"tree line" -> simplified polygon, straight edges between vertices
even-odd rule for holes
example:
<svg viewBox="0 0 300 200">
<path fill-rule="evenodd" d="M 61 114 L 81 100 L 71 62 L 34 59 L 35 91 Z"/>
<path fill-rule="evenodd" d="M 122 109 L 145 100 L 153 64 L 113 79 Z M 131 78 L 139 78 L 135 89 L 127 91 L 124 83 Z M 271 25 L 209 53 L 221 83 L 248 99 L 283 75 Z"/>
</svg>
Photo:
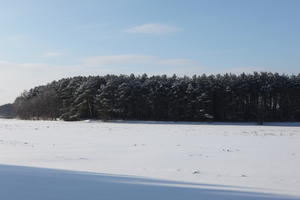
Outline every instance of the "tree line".
<svg viewBox="0 0 300 200">
<path fill-rule="evenodd" d="M 133 75 L 113 75 L 65 78 L 57 81 L 25 91 L 15 100 L 14 105 L 18 117 L 22 119 L 60 119 L 70 121 L 85 119 L 95 119 L 110 120 L 114 119 L 133 120 L 189 121 L 227 121 L 238 122 L 255 121 L 261 123 L 265 121 L 300 121 L 300 75 L 290 75 L 262 72 L 247 74 L 201 75 L 178 77 L 174 75 L 170 77 L 165 75 L 149 77 L 145 74 L 137 76 Z"/>
</svg>

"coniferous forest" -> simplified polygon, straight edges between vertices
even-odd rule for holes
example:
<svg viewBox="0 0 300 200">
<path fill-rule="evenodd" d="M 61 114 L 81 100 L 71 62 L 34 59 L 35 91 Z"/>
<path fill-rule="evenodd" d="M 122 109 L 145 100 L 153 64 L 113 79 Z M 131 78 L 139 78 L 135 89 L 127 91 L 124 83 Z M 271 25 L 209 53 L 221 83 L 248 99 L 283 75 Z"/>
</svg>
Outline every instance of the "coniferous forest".
<svg viewBox="0 0 300 200">
<path fill-rule="evenodd" d="M 281 75 L 277 73 L 256 72 L 252 74 L 243 74 L 205 75 L 189 77 L 165 76 L 167 75 L 149 77 L 145 74 L 140 76 L 130 75 L 113 75 L 65 78 L 45 85 L 36 87 L 28 91 L 24 91 L 14 102 L 14 107 L 19 118 L 24 119 L 60 119 L 70 121 L 85 119 L 95 119 L 110 120 L 114 119 L 135 120 L 187 121 L 224 121 L 241 122 L 254 121 L 260 123 L 267 121 L 300 121 L 300 75 Z"/>
</svg>

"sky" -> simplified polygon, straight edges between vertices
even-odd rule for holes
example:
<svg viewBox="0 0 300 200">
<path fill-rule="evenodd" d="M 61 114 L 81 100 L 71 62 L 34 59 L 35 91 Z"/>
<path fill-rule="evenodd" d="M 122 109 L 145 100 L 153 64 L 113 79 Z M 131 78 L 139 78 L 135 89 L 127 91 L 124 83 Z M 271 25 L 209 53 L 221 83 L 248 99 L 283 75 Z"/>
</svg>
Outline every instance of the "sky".
<svg viewBox="0 0 300 200">
<path fill-rule="evenodd" d="M 0 104 L 11 102 L 25 90 L 62 78 L 80 75 L 133 74 L 146 74 L 150 75 L 165 74 L 169 75 L 176 74 L 180 76 L 198 74 L 237 73 L 259 71 L 266 71 L 290 74 L 300 74 L 300 0 L 156 0 L 0 0 Z"/>
</svg>

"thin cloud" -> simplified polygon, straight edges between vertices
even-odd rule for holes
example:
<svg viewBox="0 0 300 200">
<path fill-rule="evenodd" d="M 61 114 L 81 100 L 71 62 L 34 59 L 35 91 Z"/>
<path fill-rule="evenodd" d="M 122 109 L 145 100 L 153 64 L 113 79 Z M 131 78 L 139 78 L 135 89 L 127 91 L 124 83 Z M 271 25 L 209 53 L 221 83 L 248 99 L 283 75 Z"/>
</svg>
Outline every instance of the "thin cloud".
<svg viewBox="0 0 300 200">
<path fill-rule="evenodd" d="M 107 26 L 106 24 L 91 23 L 89 24 L 83 24 L 75 26 L 75 30 L 92 30 L 100 28 L 103 28 Z"/>
<path fill-rule="evenodd" d="M 47 58 L 54 57 L 59 57 L 63 55 L 61 52 L 47 52 L 42 56 Z"/>
<path fill-rule="evenodd" d="M 32 38 L 24 34 L 11 34 L 13 35 L 0 36 L 0 39 L 1 45 L 8 45 L 9 47 L 13 47 L 17 46 L 18 47 L 27 45 L 25 46 L 27 46 L 31 44 L 32 42 Z"/>
<path fill-rule="evenodd" d="M 9 36 L 6 38 L 6 39 L 10 41 L 18 41 L 16 42 L 20 41 L 23 41 L 27 39 L 28 39 L 26 35 L 22 34 L 17 34 Z"/>
<path fill-rule="evenodd" d="M 126 30 L 125 31 L 125 32 L 132 33 L 144 34 L 161 35 L 166 34 L 179 31 L 180 29 L 176 27 L 164 24 L 154 23 L 148 23 L 150 24 L 145 24 L 138 26 L 133 27 Z"/>
<path fill-rule="evenodd" d="M 129 73 L 140 74 L 146 73 L 149 75 L 158 75 L 165 74 L 169 75 L 176 74 L 181 76 L 186 75 L 190 75 L 206 73 L 208 74 L 225 73 L 237 73 L 259 71 L 276 71 L 280 73 L 288 73 L 284 69 L 280 70 L 269 67 L 246 67 L 228 68 L 221 71 L 214 67 L 208 67 L 202 66 L 195 60 L 180 58 L 164 58 L 156 56 L 135 54 L 120 54 L 122 55 L 101 56 L 89 57 L 82 60 L 77 65 L 52 65 L 44 63 L 19 63 L 0 60 L 0 87 L 1 91 L 0 100 L 0 105 L 4 103 L 13 102 L 15 98 L 24 90 L 62 78 L 81 75 L 83 76 L 94 75 L 119 74 L 131 74 Z M 297 70 L 294 72 L 289 71 L 288 75 L 292 73 L 297 74 Z"/>
<path fill-rule="evenodd" d="M 16 97 L 21 94 L 24 89 L 29 89 L 34 86 L 41 85 L 39 84 L 46 83 L 42 80 L 46 78 L 46 74 L 50 75 L 51 72 L 47 64 L 40 63 L 17 63 L 5 61 L 0 61 L 0 84 L 4 93 L 2 90 L 0 97 L 0 105 L 6 103 L 13 102 Z"/>
<path fill-rule="evenodd" d="M 159 75 L 164 74 L 169 75 L 173 75 L 174 73 L 178 75 L 190 75 L 199 72 L 204 69 L 197 61 L 189 59 L 179 58 L 164 58 L 156 56 L 136 54 L 120 54 L 122 55 L 101 56 L 89 57 L 82 60 L 81 66 L 85 67 L 85 70 L 92 70 L 101 72 L 101 74 L 131 74 L 129 73 L 140 74 L 146 73 L 149 75 Z"/>
<path fill-rule="evenodd" d="M 134 65 L 161 66 L 165 65 L 168 66 L 172 65 L 177 66 L 183 66 L 192 65 L 196 64 L 196 62 L 192 60 L 188 59 L 176 58 L 168 58 L 168 59 L 155 56 L 144 55 L 136 54 L 120 54 L 122 55 L 102 56 L 89 57 L 82 60 L 83 64 L 87 66 L 108 66 L 129 65 Z"/>
</svg>

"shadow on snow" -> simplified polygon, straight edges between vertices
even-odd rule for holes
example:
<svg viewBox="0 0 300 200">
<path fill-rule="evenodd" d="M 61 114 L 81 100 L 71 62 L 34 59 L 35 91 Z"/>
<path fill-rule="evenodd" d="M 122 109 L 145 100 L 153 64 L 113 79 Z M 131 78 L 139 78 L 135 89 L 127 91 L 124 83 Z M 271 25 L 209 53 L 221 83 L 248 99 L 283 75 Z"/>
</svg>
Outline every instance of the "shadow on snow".
<svg viewBox="0 0 300 200">
<path fill-rule="evenodd" d="M 101 122 L 112 123 L 131 124 L 140 124 L 159 125 L 218 125 L 225 126 L 223 125 L 233 126 L 281 126 L 296 127 L 300 127 L 300 122 L 265 122 L 261 125 L 257 124 L 257 122 L 198 122 L 178 121 L 146 121 L 126 120 L 109 120 L 105 121 L 97 120 L 84 120 L 81 122 L 89 122 L 91 123 L 96 122 L 94 123 Z"/>
<path fill-rule="evenodd" d="M 123 176 L 104 174 L 70 171 L 41 168 L 14 166 L 0 165 L 0 189 L 1 199 L 10 200 L 73 200 L 92 199 L 117 200 L 121 199 L 128 200 L 160 200 L 158 199 L 169 200 L 221 200 L 300 200 L 300 198 L 280 195 L 254 192 L 250 192 L 240 191 L 244 188 L 239 188 L 219 185 L 201 184 L 173 181 L 167 181 L 128 176 Z"/>
</svg>

